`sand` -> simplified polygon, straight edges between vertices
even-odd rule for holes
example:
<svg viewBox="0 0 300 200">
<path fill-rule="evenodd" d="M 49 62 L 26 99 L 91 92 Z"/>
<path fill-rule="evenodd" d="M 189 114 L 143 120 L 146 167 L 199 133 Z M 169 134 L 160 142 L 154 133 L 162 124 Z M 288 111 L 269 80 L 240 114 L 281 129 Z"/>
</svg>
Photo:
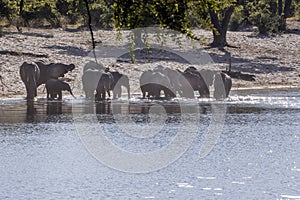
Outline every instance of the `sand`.
<svg viewBox="0 0 300 200">
<path fill-rule="evenodd" d="M 233 89 L 250 88 L 259 87 L 263 88 L 280 87 L 300 87 L 300 23 L 294 21 L 293 26 L 293 30 L 285 34 L 274 36 L 260 36 L 251 31 L 233 32 L 228 32 L 228 42 L 238 48 L 226 48 L 222 50 L 211 48 L 207 45 L 212 41 L 212 35 L 211 31 L 203 30 L 195 30 L 195 34 L 201 39 L 201 44 L 203 48 L 214 61 L 213 68 L 219 70 L 225 70 L 229 62 L 228 55 L 231 54 L 232 71 L 255 75 L 255 81 L 248 81 L 237 79 L 233 79 Z M 92 49 L 90 38 L 90 34 L 88 30 L 67 29 L 42 29 L 24 28 L 22 33 L 17 32 L 15 28 L 3 28 L 0 40 L 0 98 L 6 98 L 25 97 L 26 93 L 24 85 L 19 76 L 19 67 L 25 61 L 29 62 L 42 61 L 46 63 L 55 62 L 61 62 L 67 64 L 75 64 L 76 68 L 66 76 L 73 90 L 76 95 L 82 95 L 81 82 L 81 76 L 84 65 L 93 59 L 88 56 Z M 112 70 L 117 70 L 125 74 L 129 75 L 133 93 L 140 93 L 138 82 L 139 77 L 142 72 L 148 68 L 154 67 L 159 64 L 166 65 L 174 69 L 183 69 L 188 65 L 169 61 L 162 61 L 160 62 L 155 62 L 145 65 L 138 63 L 133 64 L 126 62 L 122 62 L 118 63 L 118 67 L 111 67 Z M 94 30 L 94 36 L 98 46 L 114 45 L 117 37 L 117 32 L 110 30 Z M 45 97 L 45 91 L 43 86 L 39 86 L 38 96 Z M 111 65 L 114 61 L 106 61 L 103 62 L 105 66 Z"/>
</svg>

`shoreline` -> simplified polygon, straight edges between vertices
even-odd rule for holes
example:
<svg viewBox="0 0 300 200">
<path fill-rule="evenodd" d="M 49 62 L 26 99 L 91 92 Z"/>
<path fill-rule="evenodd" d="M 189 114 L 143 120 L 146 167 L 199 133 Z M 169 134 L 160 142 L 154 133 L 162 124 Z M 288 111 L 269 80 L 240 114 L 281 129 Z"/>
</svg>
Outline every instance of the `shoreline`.
<svg viewBox="0 0 300 200">
<path fill-rule="evenodd" d="M 299 90 L 300 92 L 300 87 L 298 86 L 274 86 L 268 87 L 262 86 L 258 87 L 247 87 L 233 88 L 232 87 L 231 92 L 235 93 L 238 92 L 249 92 L 253 90 L 258 91 L 268 91 L 273 90 L 271 91 L 278 90 Z M 0 104 L 1 102 L 2 101 L 19 100 L 21 99 L 25 101 L 26 101 L 25 96 L 23 95 L 15 95 L 8 97 L 9 96 L 4 96 L 0 97 Z M 44 100 L 42 101 L 48 102 L 48 100 L 46 98 L 46 93 L 44 96 L 40 95 L 36 96 L 34 101 L 37 101 L 37 99 Z M 68 100 L 72 99 L 72 96 L 68 95 L 67 91 L 66 93 L 67 94 L 62 96 L 67 97 Z M 80 97 L 84 97 L 84 93 L 79 94 L 75 95 L 78 99 L 78 95 Z M 135 96 L 136 96 L 140 94 L 142 97 L 142 93 L 133 93 L 130 95 Z M 229 97 L 230 99 L 230 95 L 229 93 Z M 197 98 L 195 97 L 195 99 L 199 99 Z M 64 100 L 65 99 L 61 100 L 64 101 Z M 55 100 L 54 102 L 56 102 Z M 196 95 L 197 97 L 197 94 Z"/>
<path fill-rule="evenodd" d="M 249 90 L 275 88 L 283 89 L 296 88 L 300 88 L 300 33 L 290 33 L 269 37 L 261 37 L 257 36 L 252 32 L 236 32 L 228 31 L 227 39 L 229 44 L 233 44 L 240 48 L 226 48 L 221 50 L 207 46 L 212 40 L 212 35 L 211 31 L 200 29 L 195 31 L 195 34 L 206 42 L 202 46 L 204 50 L 213 60 L 213 68 L 219 71 L 225 70 L 228 65 L 228 53 L 230 53 L 232 60 L 231 71 L 255 75 L 255 81 L 248 81 L 232 78 L 233 82 L 232 91 Z M 44 29 L 24 28 L 21 34 L 10 28 L 4 28 L 3 34 L 0 38 L 0 51 L 5 53 L 0 53 L 0 76 L 2 77 L 0 83 L 0 99 L 6 98 L 25 97 L 26 93 L 24 85 L 19 76 L 19 67 L 24 61 L 31 62 L 40 60 L 46 63 L 57 62 L 61 62 L 67 64 L 75 64 L 76 68 L 65 76 L 73 81 L 69 82 L 75 94 L 83 94 L 78 81 L 80 81 L 83 67 L 90 59 L 88 55 L 91 50 L 90 37 L 89 32 L 84 30 L 80 31 L 72 32 L 61 29 Z M 116 70 L 129 76 L 131 80 L 131 87 L 136 89 L 135 93 L 138 92 L 138 78 L 143 70 L 147 70 L 147 66 L 138 64 L 118 63 L 119 67 L 110 69 Z M 94 30 L 94 36 L 96 41 L 102 41 L 97 45 L 112 45 L 117 32 L 112 30 Z M 161 63 L 174 69 L 178 69 L 183 70 L 186 66 L 179 63 L 166 62 L 154 62 L 153 67 Z M 38 88 L 38 96 L 46 96 L 43 86 Z M 16 52 L 16 55 L 11 55 L 6 52 Z M 41 56 L 45 54 L 45 57 L 34 57 L 33 55 Z M 300 27 L 300 23 L 296 23 L 296 25 Z"/>
</svg>

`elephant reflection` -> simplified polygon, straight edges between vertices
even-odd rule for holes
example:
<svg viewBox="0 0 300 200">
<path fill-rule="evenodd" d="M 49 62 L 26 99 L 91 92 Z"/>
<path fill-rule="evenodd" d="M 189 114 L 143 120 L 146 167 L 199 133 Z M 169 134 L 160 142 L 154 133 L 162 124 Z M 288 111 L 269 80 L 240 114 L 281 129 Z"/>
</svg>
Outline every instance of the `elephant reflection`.
<svg viewBox="0 0 300 200">
<path fill-rule="evenodd" d="M 47 115 L 58 115 L 63 113 L 62 108 L 62 102 L 47 102 L 47 106 L 46 111 Z"/>
<path fill-rule="evenodd" d="M 34 101 L 27 101 L 26 104 L 27 102 L 26 118 L 26 122 L 30 122 L 31 123 L 36 121 L 36 117 L 37 111 L 34 105 Z"/>
<path fill-rule="evenodd" d="M 96 110 L 97 118 L 100 123 L 112 123 L 114 122 L 114 118 L 112 113 L 111 110 L 111 103 L 109 102 L 97 102 L 96 104 L 95 102 Z"/>
</svg>

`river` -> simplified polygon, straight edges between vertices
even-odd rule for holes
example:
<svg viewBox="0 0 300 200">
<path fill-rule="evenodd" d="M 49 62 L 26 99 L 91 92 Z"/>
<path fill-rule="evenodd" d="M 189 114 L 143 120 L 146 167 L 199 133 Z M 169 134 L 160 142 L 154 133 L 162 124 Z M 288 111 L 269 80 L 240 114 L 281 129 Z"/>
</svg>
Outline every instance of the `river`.
<svg viewBox="0 0 300 200">
<path fill-rule="evenodd" d="M 222 101 L 196 99 L 192 100 L 180 99 L 165 101 L 143 100 L 136 98 L 99 103 L 78 99 L 65 98 L 62 102 L 48 102 L 44 99 L 29 103 L 21 99 L 0 99 L 0 183 L 0 199 L 300 199 L 300 89 L 281 89 L 279 90 L 257 90 L 233 91 L 229 99 Z"/>
</svg>

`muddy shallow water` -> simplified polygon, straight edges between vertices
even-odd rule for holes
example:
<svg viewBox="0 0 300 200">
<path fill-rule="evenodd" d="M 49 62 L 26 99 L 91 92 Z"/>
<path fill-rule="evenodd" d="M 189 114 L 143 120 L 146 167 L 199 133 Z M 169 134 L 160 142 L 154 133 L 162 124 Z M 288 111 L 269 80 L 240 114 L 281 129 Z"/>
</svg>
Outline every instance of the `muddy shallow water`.
<svg viewBox="0 0 300 200">
<path fill-rule="evenodd" d="M 137 98 L 100 103 L 86 101 L 82 98 L 74 100 L 66 98 L 63 102 L 47 102 L 44 98 L 29 104 L 21 99 L 10 99 L 0 100 L 0 180 L 1 184 L 0 195 L 1 199 L 127 199 L 238 199 L 300 199 L 300 193 L 300 130 L 300 90 L 249 90 L 232 92 L 230 99 L 225 101 L 176 99 L 171 101 L 161 101 L 141 100 Z M 159 169 L 152 168 L 145 164 L 148 160 L 139 163 L 134 160 L 125 160 L 121 157 L 110 157 L 115 163 L 103 160 L 87 145 L 84 136 L 96 130 L 100 132 L 117 147 L 139 155 L 151 152 L 158 152 L 175 141 L 179 149 L 187 140 L 191 141 L 183 151 L 169 163 L 162 163 L 169 158 L 159 154 L 150 162 Z M 201 149 L 211 140 L 213 144 L 205 156 L 200 156 Z M 98 148 L 104 151 L 105 142 Z M 176 141 L 177 136 L 185 139 Z M 208 133 L 220 133 L 211 135 Z M 136 162 L 133 166 L 129 165 Z"/>
</svg>

